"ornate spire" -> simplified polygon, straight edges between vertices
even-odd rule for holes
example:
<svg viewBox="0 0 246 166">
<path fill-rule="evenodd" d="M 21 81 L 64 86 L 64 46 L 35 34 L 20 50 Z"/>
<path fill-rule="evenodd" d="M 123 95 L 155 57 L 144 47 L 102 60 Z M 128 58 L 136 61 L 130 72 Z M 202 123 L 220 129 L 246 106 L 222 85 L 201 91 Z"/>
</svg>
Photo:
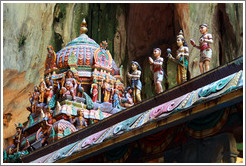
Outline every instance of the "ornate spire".
<svg viewBox="0 0 246 166">
<path fill-rule="evenodd" d="M 81 24 L 80 33 L 82 34 L 86 34 L 88 32 L 87 25 L 85 18 L 84 18 Z"/>
</svg>

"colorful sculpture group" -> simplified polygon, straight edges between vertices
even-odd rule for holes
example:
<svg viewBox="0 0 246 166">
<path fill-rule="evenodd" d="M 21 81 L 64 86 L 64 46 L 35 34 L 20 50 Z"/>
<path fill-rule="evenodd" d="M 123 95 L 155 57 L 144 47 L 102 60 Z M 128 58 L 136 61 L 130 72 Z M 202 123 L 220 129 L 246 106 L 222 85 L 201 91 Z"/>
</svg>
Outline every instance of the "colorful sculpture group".
<svg viewBox="0 0 246 166">
<path fill-rule="evenodd" d="M 114 62 L 110 53 L 107 49 L 107 42 L 103 41 L 100 45 L 86 35 L 87 25 L 84 19 L 81 25 L 81 35 L 72 41 L 64 48 L 56 53 L 51 45 L 47 47 L 48 52 L 45 64 L 44 78 L 42 78 L 40 84 L 35 87 L 29 98 L 30 106 L 26 108 L 30 113 L 28 120 L 24 127 L 20 124 L 16 127 L 17 133 L 13 138 L 15 143 L 5 150 L 5 161 L 11 162 L 16 156 L 16 154 L 20 155 L 27 154 L 34 150 L 46 145 L 71 133 L 84 128 L 91 124 L 133 105 L 142 101 L 141 96 L 142 85 L 141 80 L 141 68 L 138 62 L 132 60 L 129 72 L 127 74 L 130 84 L 126 89 L 122 82 L 121 71 Z M 170 49 L 167 50 L 168 58 L 177 63 L 177 84 L 187 81 L 187 75 L 189 60 L 189 50 L 181 30 L 177 38 L 177 44 L 178 48 L 175 59 L 173 56 Z M 200 70 L 203 74 L 203 65 L 205 65 L 205 71 L 209 71 L 209 63 L 211 58 L 212 52 L 210 45 L 213 42 L 212 35 L 207 33 L 208 26 L 205 24 L 200 25 L 200 31 L 203 35 L 200 39 L 200 43 L 198 47 L 192 39 L 191 44 L 195 47 L 200 49 L 201 53 L 200 64 Z M 161 56 L 161 48 L 154 48 L 153 53 L 155 60 L 149 57 L 150 68 L 153 73 L 156 94 L 163 92 L 162 83 L 164 77 L 167 77 L 162 67 L 164 60 Z"/>
</svg>

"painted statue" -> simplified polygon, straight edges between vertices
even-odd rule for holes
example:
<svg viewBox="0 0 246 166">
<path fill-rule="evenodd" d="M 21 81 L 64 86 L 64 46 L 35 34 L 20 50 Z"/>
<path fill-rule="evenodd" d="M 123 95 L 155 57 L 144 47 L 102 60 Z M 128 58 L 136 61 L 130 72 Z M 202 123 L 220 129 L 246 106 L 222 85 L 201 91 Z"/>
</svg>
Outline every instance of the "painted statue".
<svg viewBox="0 0 246 166">
<path fill-rule="evenodd" d="M 20 148 L 20 144 L 23 137 L 23 127 L 21 123 L 17 124 L 19 125 L 15 124 L 16 128 L 16 133 L 13 137 L 14 144 L 16 148 L 16 151 L 19 152 Z"/>
<path fill-rule="evenodd" d="M 48 47 L 47 45 L 47 50 L 48 52 L 45 64 L 45 68 L 46 70 L 51 69 L 54 67 L 56 67 L 56 55 L 55 51 L 54 51 L 52 46 L 50 44 Z"/>
<path fill-rule="evenodd" d="M 199 49 L 200 49 L 200 60 L 199 65 L 201 75 L 202 74 L 204 73 L 204 69 L 205 67 L 205 72 L 209 71 L 209 65 L 211 60 L 212 54 L 212 50 L 210 46 L 213 42 L 212 34 L 208 33 L 208 25 L 206 24 L 202 24 L 199 26 L 200 32 L 202 35 L 199 40 L 199 46 L 196 45 L 194 40 L 192 38 L 190 41 L 191 45 L 196 48 Z"/>
<path fill-rule="evenodd" d="M 42 77 L 41 82 L 39 85 L 40 93 L 40 102 L 43 103 L 44 103 L 45 96 L 45 92 L 47 88 L 46 85 L 46 84 L 43 78 Z"/>
<path fill-rule="evenodd" d="M 189 60 L 188 62 L 189 54 L 189 50 L 186 42 L 184 38 L 182 29 L 177 37 L 177 43 L 178 49 L 176 53 L 176 57 L 175 59 L 172 55 L 170 50 L 168 53 L 169 60 L 170 59 L 177 63 L 177 74 L 176 76 L 177 84 L 180 84 L 186 81 L 187 81 L 188 75 L 188 66 Z"/>
<path fill-rule="evenodd" d="M 61 89 L 61 94 L 63 94 L 63 97 L 67 95 L 71 95 L 73 100 L 75 101 L 76 100 L 76 96 L 77 82 L 74 77 L 74 75 L 72 71 L 70 70 L 68 70 L 65 76 L 62 78 L 61 83 L 62 88 Z M 65 86 L 64 84 L 65 82 Z"/>
<path fill-rule="evenodd" d="M 91 88 L 90 92 L 92 95 L 92 100 L 93 102 L 97 102 L 98 98 L 98 85 L 95 79 L 94 78 L 94 82 L 91 86 Z"/>
<path fill-rule="evenodd" d="M 52 80 L 50 75 L 48 75 L 45 77 L 45 81 L 46 87 L 54 86 L 53 85 L 53 80 Z"/>
<path fill-rule="evenodd" d="M 134 103 L 131 95 L 132 93 L 132 88 L 131 87 L 127 87 L 125 93 L 124 97 L 120 98 L 121 102 L 121 106 L 124 107 L 130 107 L 134 105 Z"/>
<path fill-rule="evenodd" d="M 131 86 L 133 89 L 133 97 L 134 103 L 138 103 L 141 102 L 141 94 L 142 84 L 140 80 L 141 72 L 141 68 L 137 61 L 132 61 L 131 64 L 131 68 L 127 75 L 130 80 L 131 84 Z"/>
<path fill-rule="evenodd" d="M 153 53 L 156 59 L 154 60 L 150 57 L 149 56 L 149 61 L 151 69 L 151 70 L 154 74 L 154 78 L 155 88 L 157 94 L 163 92 L 162 84 L 164 73 L 164 71 L 162 67 L 163 63 L 163 58 L 159 56 L 161 56 L 161 49 L 159 48 L 155 48 L 153 51 Z"/>
<path fill-rule="evenodd" d="M 109 78 L 107 75 L 106 80 L 104 80 L 102 86 L 103 94 L 104 98 L 103 96 L 103 102 L 109 102 L 110 98 L 111 87 L 109 83 Z"/>
<path fill-rule="evenodd" d="M 48 86 L 50 87 L 46 88 L 47 104 L 49 104 L 50 101 L 53 96 L 54 92 L 53 91 L 53 86 Z"/>
<path fill-rule="evenodd" d="M 47 122 L 47 126 L 48 125 L 51 127 L 56 120 L 54 119 L 53 118 L 53 112 L 50 107 L 51 106 L 47 106 L 46 108 L 47 110 L 45 114 L 45 116 L 44 120 L 48 121 Z"/>
<path fill-rule="evenodd" d="M 74 100 L 75 102 L 76 98 L 73 88 L 73 85 L 71 81 L 66 81 L 65 85 L 66 86 L 61 88 L 61 89 L 63 96 L 71 95 L 73 100 Z"/>
<path fill-rule="evenodd" d="M 48 144 L 47 139 L 48 141 L 49 135 L 49 128 L 53 125 L 47 123 L 49 122 L 45 121 L 45 122 L 43 122 L 41 123 L 41 127 L 39 129 L 36 134 L 36 140 L 41 140 L 42 147 L 43 146 L 44 146 Z"/>
<path fill-rule="evenodd" d="M 37 86 L 34 87 L 34 91 L 31 95 L 32 99 L 32 107 L 31 105 L 32 109 L 32 113 L 36 113 L 37 111 L 37 107 L 39 103 L 39 98 L 40 94 L 39 90 Z"/>
<path fill-rule="evenodd" d="M 86 127 L 87 127 L 87 123 L 84 117 L 83 111 L 84 110 L 81 109 L 77 110 L 77 117 L 74 119 L 72 119 L 71 115 L 69 118 L 70 123 L 74 124 L 77 130 L 78 128 L 78 130 Z"/>
<path fill-rule="evenodd" d="M 51 99 L 53 95 L 53 80 L 52 80 L 50 75 L 49 75 L 47 76 L 46 76 L 45 80 L 46 88 L 45 93 L 45 97 L 47 100 L 47 104 L 49 104 L 49 102 Z"/>
<path fill-rule="evenodd" d="M 119 90 L 117 89 L 115 89 L 112 100 L 112 106 L 116 108 L 120 108 L 119 94 Z"/>
<path fill-rule="evenodd" d="M 112 83 L 113 87 L 111 89 L 110 97 L 110 101 L 113 101 L 113 96 L 115 93 L 117 89 L 118 91 L 118 86 L 117 82 Z"/>
<path fill-rule="evenodd" d="M 44 146 L 49 143 L 47 141 L 49 137 L 50 132 L 49 134 L 49 129 L 51 128 L 53 124 L 53 123 L 57 120 L 53 119 L 53 112 L 50 108 L 50 106 L 47 106 L 46 109 L 45 113 L 44 122 L 41 123 L 41 127 L 39 129 L 36 134 L 36 140 L 40 140 L 41 138 L 41 142 L 42 146 Z M 44 114 L 42 110 L 41 109 L 42 114 Z"/>
<path fill-rule="evenodd" d="M 68 70 L 65 77 L 66 82 L 69 81 L 71 81 L 73 85 L 72 89 L 74 92 L 76 96 L 77 88 L 77 82 L 75 78 L 74 73 L 70 70 Z"/>
</svg>

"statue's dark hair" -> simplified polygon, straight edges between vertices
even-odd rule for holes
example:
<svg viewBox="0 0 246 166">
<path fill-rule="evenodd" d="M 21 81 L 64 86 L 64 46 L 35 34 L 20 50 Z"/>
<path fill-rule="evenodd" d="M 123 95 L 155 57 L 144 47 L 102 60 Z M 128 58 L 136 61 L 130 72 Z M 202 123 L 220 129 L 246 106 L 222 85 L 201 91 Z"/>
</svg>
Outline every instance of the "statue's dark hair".
<svg viewBox="0 0 246 166">
<path fill-rule="evenodd" d="M 183 43 L 183 47 L 184 46 L 188 47 L 188 45 L 184 38 L 182 38 Z"/>
<path fill-rule="evenodd" d="M 137 65 L 137 69 L 141 71 L 142 70 L 138 62 L 134 61 L 133 62 L 132 60 L 131 65 L 133 64 Z M 132 73 L 132 68 L 130 66 L 130 73 Z"/>
<path fill-rule="evenodd" d="M 206 23 L 202 23 L 204 24 L 199 25 L 199 29 L 201 26 L 204 26 L 208 28 L 209 28 L 207 24 Z"/>
</svg>

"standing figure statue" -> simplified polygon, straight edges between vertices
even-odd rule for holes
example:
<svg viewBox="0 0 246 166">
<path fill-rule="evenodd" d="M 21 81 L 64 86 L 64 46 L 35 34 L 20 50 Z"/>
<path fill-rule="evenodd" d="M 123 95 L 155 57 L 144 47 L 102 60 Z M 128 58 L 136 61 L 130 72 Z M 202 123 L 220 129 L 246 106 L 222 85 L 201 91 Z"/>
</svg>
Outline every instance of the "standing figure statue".
<svg viewBox="0 0 246 166">
<path fill-rule="evenodd" d="M 178 37 L 177 35 L 177 43 L 178 49 L 176 53 L 176 58 L 173 57 L 171 53 L 171 52 L 167 51 L 168 53 L 168 57 L 172 60 L 178 64 L 177 67 L 177 77 L 176 75 L 177 84 L 180 84 L 186 81 L 187 81 L 188 75 L 188 66 L 189 50 L 186 42 L 184 38 L 182 30 L 179 33 Z"/>
<path fill-rule="evenodd" d="M 40 94 L 39 90 L 37 86 L 34 87 L 34 92 L 32 93 L 32 97 L 33 101 L 32 102 L 32 107 L 31 105 L 32 109 L 32 113 L 36 113 L 37 111 L 37 107 L 39 103 L 39 98 Z"/>
<path fill-rule="evenodd" d="M 22 133 L 23 135 L 23 128 L 21 123 L 17 124 L 19 125 L 15 124 L 16 128 L 16 133 L 13 137 L 13 141 L 16 148 L 16 151 L 19 152 L 20 148 L 20 144 L 22 140 L 23 136 Z"/>
<path fill-rule="evenodd" d="M 98 85 L 96 79 L 94 79 L 94 83 L 91 85 L 91 89 L 90 92 L 92 95 L 92 100 L 93 102 L 97 102 L 98 96 Z"/>
<path fill-rule="evenodd" d="M 131 64 L 130 74 L 129 71 L 127 75 L 130 80 L 131 84 L 131 86 L 133 89 L 133 97 L 134 103 L 138 103 L 141 102 L 141 94 L 142 84 L 140 80 L 141 72 L 141 68 L 137 61 L 132 61 Z"/>
<path fill-rule="evenodd" d="M 159 48 L 155 48 L 153 51 L 153 53 L 156 58 L 154 61 L 150 56 L 149 58 L 149 62 L 151 66 L 150 65 L 152 72 L 153 70 L 154 76 L 155 89 L 157 94 L 163 92 L 162 84 L 164 73 L 163 69 L 162 68 L 163 62 L 163 58 L 159 56 L 161 56 L 161 49 Z"/>
<path fill-rule="evenodd" d="M 45 80 L 46 88 L 45 93 L 45 97 L 47 100 L 47 104 L 49 104 L 49 102 L 51 99 L 53 95 L 53 81 L 50 75 L 48 76 L 46 76 Z"/>
<path fill-rule="evenodd" d="M 49 130 L 51 126 L 52 128 L 52 125 L 47 122 L 47 119 L 46 121 L 41 123 L 41 126 L 38 130 L 36 134 L 36 139 L 37 141 L 41 140 L 42 147 L 43 146 L 44 146 L 48 144 L 48 140 L 50 132 L 49 134 Z"/>
<path fill-rule="evenodd" d="M 40 93 L 40 102 L 43 103 L 44 103 L 45 96 L 45 92 L 47 88 L 46 85 L 46 84 L 43 78 L 42 77 L 41 82 L 39 85 Z"/>
<path fill-rule="evenodd" d="M 119 90 L 117 89 L 115 89 L 114 92 L 112 100 L 112 106 L 115 108 L 120 108 L 119 94 Z"/>
<path fill-rule="evenodd" d="M 106 80 L 104 80 L 102 86 L 101 84 L 103 91 L 103 96 L 104 94 L 103 101 L 104 102 L 109 102 L 110 98 L 111 87 L 109 83 L 109 78 L 110 77 L 106 76 Z"/>
<path fill-rule="evenodd" d="M 190 41 L 191 45 L 196 48 L 199 49 L 200 49 L 200 59 L 199 66 L 201 74 L 205 73 L 204 72 L 204 65 L 205 67 L 205 72 L 209 71 L 209 65 L 212 55 L 212 50 L 210 46 L 213 42 L 212 34 L 208 33 L 207 34 L 208 29 L 208 25 L 206 24 L 202 24 L 199 26 L 200 32 L 202 35 L 199 40 L 199 46 L 196 45 L 194 40 L 192 38 Z"/>
<path fill-rule="evenodd" d="M 56 67 L 56 55 L 55 51 L 54 51 L 52 46 L 50 44 L 48 47 L 47 45 L 47 50 L 48 52 L 45 63 L 45 70 L 48 70 L 53 68 Z"/>
</svg>

